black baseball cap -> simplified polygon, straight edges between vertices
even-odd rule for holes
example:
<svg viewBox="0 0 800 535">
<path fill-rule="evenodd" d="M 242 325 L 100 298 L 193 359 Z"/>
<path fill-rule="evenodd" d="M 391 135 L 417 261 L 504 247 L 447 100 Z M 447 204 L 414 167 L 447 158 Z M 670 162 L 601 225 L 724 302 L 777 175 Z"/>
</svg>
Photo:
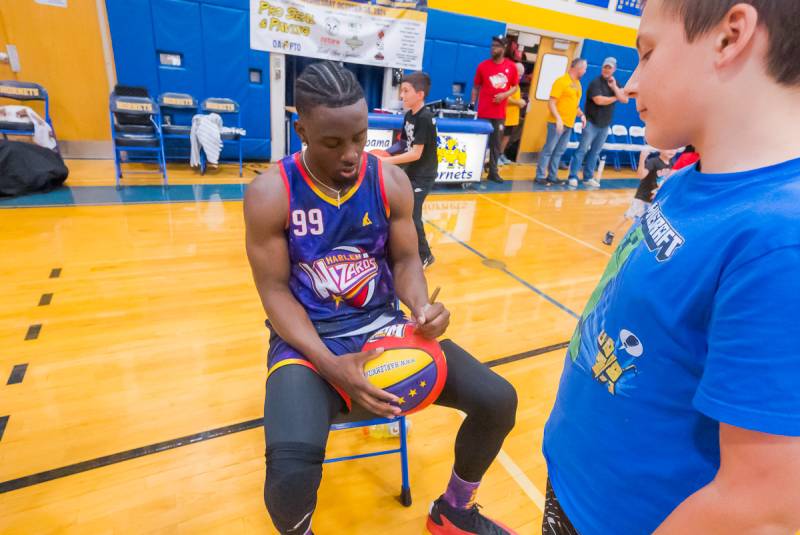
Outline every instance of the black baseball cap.
<svg viewBox="0 0 800 535">
<path fill-rule="evenodd" d="M 503 35 L 496 35 L 492 37 L 492 45 L 494 45 L 494 43 L 498 43 L 502 46 L 505 47 L 507 44 L 507 40 L 505 36 Z"/>
</svg>

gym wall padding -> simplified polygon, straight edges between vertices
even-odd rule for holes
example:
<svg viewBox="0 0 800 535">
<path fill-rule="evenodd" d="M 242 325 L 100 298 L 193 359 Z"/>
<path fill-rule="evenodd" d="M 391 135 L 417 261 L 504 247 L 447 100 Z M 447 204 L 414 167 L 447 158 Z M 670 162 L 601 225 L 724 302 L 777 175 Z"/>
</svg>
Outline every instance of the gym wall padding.
<svg viewBox="0 0 800 535">
<path fill-rule="evenodd" d="M 249 159 L 270 159 L 270 134 L 268 53 L 249 49 L 249 2 L 245 0 L 106 0 L 118 81 L 122 84 L 145 86 L 155 98 L 160 93 L 171 91 L 191 93 L 199 101 L 209 97 L 231 98 L 240 103 L 242 126 L 248 131 L 243 143 L 244 156 Z M 159 55 L 163 52 L 181 55 L 181 66 L 159 65 Z M 250 83 L 250 69 L 261 70 L 261 83 Z"/>
<path fill-rule="evenodd" d="M 436 100 L 451 96 L 453 83 L 461 83 L 465 85 L 465 99 L 469 99 L 476 67 L 482 61 L 489 58 L 492 35 L 505 34 L 506 30 L 505 23 L 438 10 L 430 9 L 428 13 L 428 19 L 423 60 L 423 69 L 431 75 L 431 89 L 428 100 Z"/>
<path fill-rule="evenodd" d="M 601 74 L 602 63 L 606 57 L 613 57 L 617 59 L 617 69 L 615 76 L 620 87 L 624 87 L 638 64 L 638 54 L 636 49 L 588 39 L 584 41 L 581 57 L 588 61 L 588 69 L 581 82 L 584 91 L 580 108 L 585 109 L 586 92 L 591 81 Z M 636 110 L 635 100 L 631 100 L 628 104 L 617 103 L 615 107 L 614 116 L 612 124 L 620 124 L 627 127 L 634 126 L 642 126 L 643 124 Z"/>
</svg>

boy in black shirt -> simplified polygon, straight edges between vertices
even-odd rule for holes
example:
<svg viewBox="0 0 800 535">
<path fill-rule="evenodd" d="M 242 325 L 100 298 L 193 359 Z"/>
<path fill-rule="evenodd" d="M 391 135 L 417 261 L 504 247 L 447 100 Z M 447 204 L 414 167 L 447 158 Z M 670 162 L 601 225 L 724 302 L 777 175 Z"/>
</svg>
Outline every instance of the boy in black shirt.
<svg viewBox="0 0 800 535">
<path fill-rule="evenodd" d="M 641 152 L 638 170 L 640 182 L 630 206 L 619 223 L 615 226 L 614 231 L 607 231 L 603 243 L 610 246 L 613 242 L 616 232 L 628 220 L 635 221 L 643 216 L 649 207 L 660 185 L 659 179 L 668 176 L 672 168 L 672 160 L 678 151 L 672 150 L 661 151 L 657 156 L 649 157 L 652 153 L 646 149 Z"/>
<path fill-rule="evenodd" d="M 408 110 L 405 116 L 400 140 L 404 151 L 394 156 L 378 156 L 385 162 L 401 165 L 411 181 L 414 197 L 413 220 L 417 231 L 420 257 L 425 268 L 431 265 L 434 259 L 427 241 L 422 220 L 422 210 L 424 201 L 431 189 L 438 174 L 437 145 L 437 134 L 434 115 L 425 106 L 425 100 L 430 88 L 430 78 L 425 72 L 414 72 L 405 76 L 401 82 L 400 95 L 404 108 Z"/>
</svg>

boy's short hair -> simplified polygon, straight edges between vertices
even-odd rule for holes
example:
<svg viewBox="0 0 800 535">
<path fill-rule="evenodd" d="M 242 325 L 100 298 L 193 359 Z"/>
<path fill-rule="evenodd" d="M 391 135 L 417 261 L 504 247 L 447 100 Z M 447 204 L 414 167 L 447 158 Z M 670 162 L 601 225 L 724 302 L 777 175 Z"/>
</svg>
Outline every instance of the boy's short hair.
<svg viewBox="0 0 800 535">
<path fill-rule="evenodd" d="M 797 25 L 800 18 L 800 1 L 792 0 L 662 0 L 662 4 L 668 12 L 678 16 L 683 20 L 685 32 L 689 42 L 703 35 L 720 22 L 728 11 L 735 5 L 741 3 L 752 5 L 758 12 L 759 22 L 767 28 L 769 34 L 768 73 L 779 83 L 787 86 L 800 85 L 800 32 Z"/>
<path fill-rule="evenodd" d="M 402 79 L 401 83 L 409 83 L 417 92 L 422 91 L 426 97 L 428 96 L 431 84 L 430 78 L 428 74 L 422 71 L 418 71 L 405 75 Z"/>
</svg>

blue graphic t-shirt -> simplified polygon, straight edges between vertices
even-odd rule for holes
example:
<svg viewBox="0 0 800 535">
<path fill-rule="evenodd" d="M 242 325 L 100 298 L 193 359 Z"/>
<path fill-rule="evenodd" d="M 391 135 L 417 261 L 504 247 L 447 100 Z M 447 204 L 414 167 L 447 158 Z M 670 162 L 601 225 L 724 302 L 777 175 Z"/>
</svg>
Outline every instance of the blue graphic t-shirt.
<svg viewBox="0 0 800 535">
<path fill-rule="evenodd" d="M 800 159 L 758 170 L 731 174 L 704 174 L 691 167 L 666 181 L 648 212 L 623 240 L 588 303 L 569 347 L 555 405 L 545 429 L 544 451 L 553 488 L 567 516 L 582 535 L 652 533 L 682 500 L 712 481 L 719 467 L 719 422 L 772 434 L 800 436 Z"/>
</svg>

